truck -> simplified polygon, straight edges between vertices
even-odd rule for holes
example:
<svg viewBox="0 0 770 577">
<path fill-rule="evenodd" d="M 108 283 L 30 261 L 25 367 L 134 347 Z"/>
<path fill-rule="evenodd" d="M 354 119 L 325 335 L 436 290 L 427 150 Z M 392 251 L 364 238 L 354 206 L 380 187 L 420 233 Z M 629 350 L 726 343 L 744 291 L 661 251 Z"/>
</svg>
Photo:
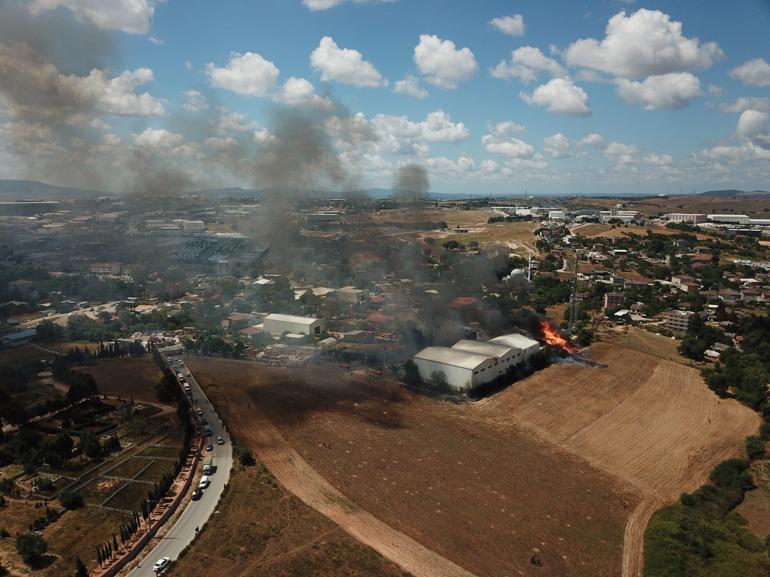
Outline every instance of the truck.
<svg viewBox="0 0 770 577">
<path fill-rule="evenodd" d="M 210 458 L 208 462 L 204 464 L 203 469 L 203 474 L 207 476 L 211 474 L 213 469 L 213 460 L 211 459 Z"/>
</svg>

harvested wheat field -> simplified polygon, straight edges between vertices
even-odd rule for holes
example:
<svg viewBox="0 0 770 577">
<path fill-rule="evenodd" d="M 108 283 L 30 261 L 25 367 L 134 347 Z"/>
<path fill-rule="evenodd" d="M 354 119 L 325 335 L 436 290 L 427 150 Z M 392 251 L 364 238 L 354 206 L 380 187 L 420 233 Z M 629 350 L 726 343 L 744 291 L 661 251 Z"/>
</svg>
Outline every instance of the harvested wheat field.
<svg viewBox="0 0 770 577">
<path fill-rule="evenodd" d="M 607 364 L 607 368 L 588 368 L 568 363 L 553 365 L 491 398 L 475 403 L 472 411 L 479 418 L 505 428 L 523 427 L 539 438 L 552 443 L 626 482 L 644 497 L 627 525 L 623 575 L 640 575 L 643 533 L 650 516 L 660 505 L 676 499 L 682 492 L 693 490 L 702 484 L 717 463 L 739 453 L 745 436 L 754 433 L 759 425 L 759 415 L 735 401 L 721 400 L 706 387 L 697 369 L 608 343 L 599 343 L 591 351 L 591 358 Z"/>
<path fill-rule="evenodd" d="M 620 575 L 623 534 L 627 518 L 638 502 L 637 494 L 627 492 L 618 480 L 581 459 L 516 428 L 487 423 L 474 406 L 439 401 L 407 392 L 393 381 L 368 382 L 366 378 L 346 375 L 335 365 L 303 370 L 272 370 L 242 361 L 190 358 L 189 365 L 223 415 L 235 437 L 253 448 L 257 456 L 284 487 L 361 541 L 415 576 L 487 577 L 529 575 L 556 577 L 606 577 Z M 544 566 L 535 568 L 529 560 L 538 554 Z"/>
</svg>

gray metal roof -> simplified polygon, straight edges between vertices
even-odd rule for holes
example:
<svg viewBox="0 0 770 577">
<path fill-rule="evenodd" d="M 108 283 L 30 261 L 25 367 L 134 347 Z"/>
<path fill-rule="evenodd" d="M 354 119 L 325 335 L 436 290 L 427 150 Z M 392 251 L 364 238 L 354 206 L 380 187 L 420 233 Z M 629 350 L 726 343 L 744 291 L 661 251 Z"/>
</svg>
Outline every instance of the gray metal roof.
<svg viewBox="0 0 770 577">
<path fill-rule="evenodd" d="M 447 347 L 430 346 L 415 354 L 414 358 L 472 370 L 493 359 L 487 355 L 483 355 Z"/>
<path fill-rule="evenodd" d="M 319 320 L 318 318 L 305 317 L 283 314 L 273 313 L 266 316 L 264 320 L 269 320 L 281 322 L 290 323 L 309 325 Z"/>
<path fill-rule="evenodd" d="M 490 343 L 500 344 L 524 350 L 535 346 L 539 346 L 539 342 L 520 334 L 514 333 L 511 334 L 501 335 L 490 340 Z"/>
<path fill-rule="evenodd" d="M 506 356 L 513 352 L 518 352 L 521 350 L 516 347 L 512 347 L 501 343 L 496 343 L 473 340 L 460 340 L 451 347 L 457 349 L 490 357 L 501 358 Z"/>
</svg>

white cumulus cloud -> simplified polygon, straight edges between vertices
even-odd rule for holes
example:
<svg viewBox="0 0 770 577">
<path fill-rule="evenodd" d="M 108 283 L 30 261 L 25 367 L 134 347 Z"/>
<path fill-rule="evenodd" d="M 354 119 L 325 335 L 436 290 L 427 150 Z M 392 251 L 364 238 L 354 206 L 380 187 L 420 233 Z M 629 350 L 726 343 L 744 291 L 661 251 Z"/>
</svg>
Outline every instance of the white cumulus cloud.
<svg viewBox="0 0 770 577">
<path fill-rule="evenodd" d="M 570 142 L 568 138 L 562 133 L 557 133 L 544 138 L 544 146 L 543 150 L 555 158 L 564 158 L 569 156 Z"/>
<path fill-rule="evenodd" d="M 425 99 L 428 95 L 428 91 L 419 84 L 419 79 L 412 75 L 407 75 L 401 80 L 395 82 L 393 89 L 394 93 L 410 96 L 417 99 Z"/>
<path fill-rule="evenodd" d="M 373 3 L 385 3 L 395 1 L 393 0 L 303 0 L 303 4 L 311 11 L 322 11 L 330 9 L 347 2 L 351 1 L 354 3 L 361 4 L 370 2 Z"/>
<path fill-rule="evenodd" d="M 680 72 L 648 77 L 641 82 L 620 78 L 616 80 L 616 86 L 618 93 L 626 102 L 643 106 L 647 110 L 653 110 L 663 108 L 679 109 L 687 106 L 691 100 L 701 94 L 700 82 L 697 77 L 687 72 Z"/>
<path fill-rule="evenodd" d="M 748 86 L 764 87 L 770 86 L 770 64 L 761 58 L 755 58 L 744 63 L 730 71 L 730 76 L 738 79 Z"/>
<path fill-rule="evenodd" d="M 591 69 L 623 77 L 636 78 L 686 71 L 695 68 L 707 68 L 725 55 L 715 42 L 702 43 L 696 38 L 688 38 L 683 35 L 682 24 L 661 11 L 641 9 L 629 16 L 623 11 L 610 18 L 606 30 L 606 36 L 601 40 L 588 38 L 579 40 L 570 45 L 565 52 L 566 62 L 572 66 Z"/>
<path fill-rule="evenodd" d="M 444 40 L 434 35 L 422 34 L 419 43 L 415 48 L 413 59 L 418 68 L 428 82 L 445 89 L 456 89 L 459 83 L 470 79 L 474 76 L 478 68 L 475 58 L 470 49 L 465 47 L 458 50 L 452 40 Z"/>
<path fill-rule="evenodd" d="M 530 94 L 523 92 L 519 94 L 521 99 L 531 105 L 545 107 L 548 111 L 567 115 L 582 116 L 591 116 L 587 94 L 582 88 L 576 85 L 568 78 L 554 78 L 547 83 L 539 86 Z"/>
<path fill-rule="evenodd" d="M 199 112 L 208 109 L 209 105 L 208 101 L 202 93 L 196 90 L 188 90 L 183 93 L 184 100 L 183 105 L 184 109 L 190 112 Z"/>
<path fill-rule="evenodd" d="M 516 37 L 524 35 L 525 31 L 525 25 L 523 17 L 520 13 L 512 16 L 497 17 L 491 20 L 490 23 L 494 28 L 507 35 Z"/>
<path fill-rule="evenodd" d="M 340 48 L 331 37 L 326 36 L 321 39 L 318 47 L 311 53 L 310 60 L 312 68 L 320 72 L 322 81 L 335 81 L 345 84 L 362 87 L 381 87 L 386 86 L 387 82 L 372 64 L 364 60 L 361 53 L 357 50 L 346 48 Z"/>
<path fill-rule="evenodd" d="M 169 147 L 178 146 L 184 142 L 184 138 L 179 134 L 171 132 L 165 129 L 158 129 L 146 128 L 143 132 L 133 135 L 134 144 L 138 146 L 148 148 Z"/>
<path fill-rule="evenodd" d="M 303 78 L 290 77 L 284 84 L 274 98 L 277 101 L 291 107 L 297 107 L 316 108 L 325 110 L 329 110 L 333 108 L 333 103 L 330 98 L 317 95 L 313 86 L 309 81 Z"/>
<path fill-rule="evenodd" d="M 510 60 L 504 60 L 497 64 L 490 72 L 493 77 L 503 79 L 517 78 L 526 84 L 537 79 L 539 74 L 544 72 L 551 77 L 559 77 L 566 76 L 566 71 L 555 59 L 545 56 L 537 47 L 525 46 L 512 51 Z"/>
<path fill-rule="evenodd" d="M 225 67 L 218 67 L 211 63 L 207 65 L 206 71 L 214 85 L 231 91 L 244 96 L 265 96 L 275 85 L 280 70 L 271 62 L 267 60 L 259 54 L 251 52 L 247 52 L 243 54 L 231 53 L 228 63 Z"/>
<path fill-rule="evenodd" d="M 150 0 L 33 0 L 29 5 L 30 10 L 33 14 L 56 9 L 62 5 L 72 11 L 78 19 L 89 21 L 100 28 L 138 34 L 145 34 L 149 31 L 152 17 L 154 13 L 154 2 Z"/>
<path fill-rule="evenodd" d="M 739 136 L 750 139 L 767 132 L 768 124 L 770 117 L 767 112 L 762 112 L 754 110 L 746 110 L 740 115 L 736 130 Z"/>
<path fill-rule="evenodd" d="M 605 140 L 600 134 L 596 133 L 589 133 L 577 142 L 579 146 L 588 146 L 599 149 L 603 149 L 605 146 Z"/>
</svg>

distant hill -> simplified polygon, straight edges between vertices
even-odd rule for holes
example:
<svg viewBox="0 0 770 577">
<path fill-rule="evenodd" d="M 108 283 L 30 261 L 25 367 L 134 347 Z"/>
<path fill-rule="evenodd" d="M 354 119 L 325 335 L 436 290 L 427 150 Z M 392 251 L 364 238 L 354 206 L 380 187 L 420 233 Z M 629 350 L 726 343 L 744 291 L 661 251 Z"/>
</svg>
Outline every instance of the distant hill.
<svg viewBox="0 0 770 577">
<path fill-rule="evenodd" d="M 0 180 L 0 200 L 10 201 L 13 200 L 38 200 L 68 198 L 90 198 L 106 194 L 100 191 L 86 190 L 69 187 L 58 186 L 36 181 L 22 180 Z"/>
<path fill-rule="evenodd" d="M 710 197 L 731 198 L 762 198 L 770 196 L 770 191 L 745 191 L 733 189 L 726 189 L 724 190 L 716 190 L 703 192 L 698 195 L 701 196 Z"/>
</svg>

